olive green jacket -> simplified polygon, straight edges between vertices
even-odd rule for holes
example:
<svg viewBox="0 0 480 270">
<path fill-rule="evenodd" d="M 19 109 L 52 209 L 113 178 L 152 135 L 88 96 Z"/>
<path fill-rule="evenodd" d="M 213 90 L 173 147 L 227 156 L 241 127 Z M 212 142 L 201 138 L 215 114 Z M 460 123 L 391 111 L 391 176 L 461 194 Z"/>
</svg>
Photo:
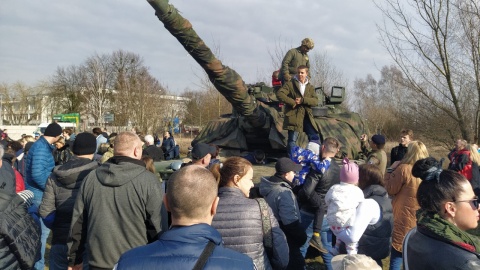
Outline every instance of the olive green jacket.
<svg viewBox="0 0 480 270">
<path fill-rule="evenodd" d="M 299 47 L 296 48 L 290 49 L 286 54 L 282 61 L 282 65 L 280 71 L 279 78 L 288 81 L 292 79 L 297 74 L 297 70 L 298 66 L 303 65 L 308 66 L 306 67 L 310 68 L 310 66 L 308 54 L 302 54 Z"/>
<path fill-rule="evenodd" d="M 277 99 L 285 104 L 285 114 L 283 126 L 283 129 L 292 131 L 303 132 L 303 126 L 304 118 L 308 117 L 316 131 L 319 132 L 319 128 L 314 119 L 311 107 L 318 105 L 318 96 L 316 95 L 314 87 L 309 83 L 307 83 L 303 98 L 299 89 L 299 83 L 295 78 L 282 86 L 277 92 Z M 302 104 L 295 106 L 295 98 L 302 98 Z"/>
<path fill-rule="evenodd" d="M 367 157 L 366 163 L 371 164 L 377 165 L 379 168 L 382 174 L 382 176 L 385 175 L 387 164 L 387 157 L 386 153 L 383 149 L 373 150 L 369 148 L 367 148 L 366 143 L 362 141 L 361 146 L 363 154 Z"/>
</svg>

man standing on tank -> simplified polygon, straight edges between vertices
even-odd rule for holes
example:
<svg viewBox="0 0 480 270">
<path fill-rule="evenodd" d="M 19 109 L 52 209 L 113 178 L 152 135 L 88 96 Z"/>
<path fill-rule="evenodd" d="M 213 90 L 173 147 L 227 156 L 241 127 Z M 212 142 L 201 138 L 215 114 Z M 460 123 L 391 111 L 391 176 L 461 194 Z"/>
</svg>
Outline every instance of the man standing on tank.
<svg viewBox="0 0 480 270">
<path fill-rule="evenodd" d="M 289 81 L 292 80 L 296 73 L 298 67 L 303 65 L 310 69 L 309 57 L 307 53 L 314 48 L 314 44 L 313 40 L 309 38 L 304 38 L 301 43 L 301 46 L 289 50 L 283 58 L 282 63 L 280 70 L 279 78 L 282 82 L 284 84 Z"/>
<path fill-rule="evenodd" d="M 292 80 L 286 83 L 277 91 L 277 99 L 285 104 L 285 115 L 283 125 L 283 129 L 288 130 L 287 150 L 289 155 L 295 146 L 300 132 L 306 132 L 309 141 L 315 140 L 319 140 L 319 128 L 314 119 L 312 111 L 312 106 L 316 106 L 318 103 L 318 96 L 316 95 L 314 87 L 310 84 L 307 77 L 309 68 L 303 64 L 297 67 L 297 73 Z"/>
</svg>

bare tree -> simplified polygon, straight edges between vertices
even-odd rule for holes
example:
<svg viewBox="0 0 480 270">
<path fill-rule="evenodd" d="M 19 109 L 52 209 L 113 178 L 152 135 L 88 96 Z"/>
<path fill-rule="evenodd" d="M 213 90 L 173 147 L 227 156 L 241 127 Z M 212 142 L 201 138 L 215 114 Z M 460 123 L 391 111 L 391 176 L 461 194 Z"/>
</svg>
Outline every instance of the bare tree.
<svg viewBox="0 0 480 270">
<path fill-rule="evenodd" d="M 61 111 L 59 112 L 69 113 L 80 112 L 82 108 L 82 104 L 84 101 L 81 91 L 82 91 L 83 84 L 82 80 L 84 77 L 82 73 L 84 70 L 80 66 L 72 65 L 65 68 L 63 67 L 58 67 L 55 73 L 51 79 L 49 87 L 50 88 L 49 95 L 51 98 L 55 100 L 57 108 Z"/>
<path fill-rule="evenodd" d="M 82 76 L 82 95 L 85 100 L 85 109 L 93 118 L 96 125 L 103 123 L 103 119 L 104 113 L 110 111 L 110 107 L 115 85 L 114 82 L 114 71 L 111 64 L 111 56 L 105 54 L 101 55 L 96 54 L 93 56 L 88 58 L 83 66 L 81 72 Z"/>
<path fill-rule="evenodd" d="M 465 139 L 471 140 L 473 135 L 478 138 L 478 120 L 474 128 L 467 119 L 479 119 L 471 114 L 472 109 L 478 114 L 479 105 L 477 93 L 472 92 L 478 84 L 478 79 L 472 74 L 478 74 L 477 70 L 472 69 L 474 55 L 472 51 L 478 48 L 478 38 L 473 44 L 464 41 L 466 35 L 472 31 L 466 27 L 468 23 L 461 23 L 462 11 L 449 0 L 384 0 L 374 2 L 384 15 L 384 23 L 377 26 L 381 36 L 381 41 L 398 67 L 404 75 L 409 88 L 415 92 L 413 98 L 427 104 L 430 112 L 439 112 L 449 120 L 437 119 L 434 125 L 427 125 L 423 127 L 443 126 L 445 136 L 442 140 L 451 140 L 459 135 Z M 451 119 L 455 125 L 444 125 Z M 472 5 L 475 1 L 469 1 L 464 3 Z M 424 128 L 424 133 L 432 133 Z"/>
<path fill-rule="evenodd" d="M 33 121 L 40 120 L 40 116 L 42 112 L 42 108 L 47 104 L 43 104 L 43 94 L 45 90 L 43 84 L 40 84 L 34 87 L 30 87 L 21 82 L 17 82 L 11 85 L 5 84 L 0 85 L 0 95 L 2 95 L 2 118 L 6 119 L 6 123 L 13 125 L 26 125 Z"/>
</svg>

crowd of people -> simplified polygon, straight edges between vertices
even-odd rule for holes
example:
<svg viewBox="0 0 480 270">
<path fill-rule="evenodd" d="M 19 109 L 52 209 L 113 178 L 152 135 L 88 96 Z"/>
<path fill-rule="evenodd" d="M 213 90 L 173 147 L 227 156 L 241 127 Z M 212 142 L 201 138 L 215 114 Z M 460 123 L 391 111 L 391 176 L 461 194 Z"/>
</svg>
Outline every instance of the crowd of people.
<svg viewBox="0 0 480 270">
<path fill-rule="evenodd" d="M 429 157 L 426 145 L 414 139 L 412 130 L 402 130 L 399 148 L 389 156 L 403 155 L 400 160 L 392 160 L 388 167 L 380 160 L 386 156 L 384 148 L 385 138 L 381 135 L 363 136 L 366 164 L 358 164 L 345 158 L 341 166 L 335 161 L 340 145 L 336 138 L 328 137 L 322 143 L 312 139 L 305 150 L 294 146 L 295 154 L 276 160 L 274 175 L 260 178 L 258 198 L 252 198 L 254 165 L 243 157 L 218 158 L 218 146 L 201 143 L 194 145 L 191 152 L 192 161 L 184 164 L 169 178 L 166 193 L 153 168 L 147 168 L 155 161 L 162 160 L 161 143 L 156 143 L 152 135 L 141 136 L 129 131 L 111 135 L 86 132 L 77 134 L 64 130 L 53 122 L 36 141 L 28 136 L 0 148 L 2 159 L 0 166 L 0 211 L 2 218 L 0 236 L 0 268 L 5 269 L 43 269 L 47 237 L 51 234 L 48 269 L 150 269 L 158 266 L 173 269 L 231 268 L 236 269 L 305 269 L 308 246 L 319 252 L 327 269 L 333 269 L 336 264 L 358 261 L 382 268 L 382 260 L 390 256 L 390 269 L 446 269 L 477 269 L 480 265 L 480 240 L 466 231 L 478 226 L 479 212 L 474 175 L 478 175 L 478 148 L 459 140 L 449 156 L 449 170 L 443 170 L 441 162 Z M 99 136 L 106 138 L 113 155 L 101 163 Z M 56 164 L 55 154 L 59 142 L 72 154 L 60 164 Z M 169 227 L 163 226 L 161 210 L 162 204 L 170 213 Z M 306 167 L 307 171 L 302 181 L 295 180 Z"/>
<path fill-rule="evenodd" d="M 166 130 L 162 140 L 155 135 L 142 135 L 129 131 L 109 134 L 100 128 L 76 134 L 70 129 L 63 129 L 56 123 L 50 123 L 42 136 L 24 136 L 19 141 L 8 141 L 6 132 L 0 134 L 0 269 L 44 269 L 47 238 L 51 235 L 48 269 L 259 269 L 306 269 L 307 250 L 321 254 L 326 269 L 382 269 L 384 259 L 390 257 L 389 270 L 408 269 L 480 269 L 480 240 L 466 231 L 478 227 L 479 215 L 480 172 L 478 146 L 459 139 L 450 154 L 448 169 L 442 169 L 442 162 L 430 157 L 426 145 L 413 137 L 413 130 L 401 130 L 399 145 L 391 149 L 390 160 L 385 150 L 386 138 L 379 134 L 360 136 L 364 163 L 343 158 L 337 163 L 341 143 L 334 137 L 320 137 L 320 128 L 313 118 L 312 107 L 318 104 L 318 98 L 309 80 L 309 64 L 307 52 L 314 47 L 313 39 L 305 38 L 299 47 L 288 51 L 279 72 L 278 99 L 285 104 L 284 128 L 287 132 L 287 156 L 276 160 L 274 174 L 262 176 L 256 188 L 253 179 L 255 164 L 264 164 L 268 161 L 264 152 L 257 150 L 244 157 L 236 156 L 220 159 L 218 145 L 195 143 L 190 152 L 191 162 L 172 162 L 171 168 L 175 170 L 164 187 L 155 171 L 154 162 L 179 159 L 179 149 L 171 133 Z M 309 141 L 305 150 L 296 144 L 300 132 L 306 132 Z M 163 209 L 170 213 L 168 221 Z"/>
</svg>

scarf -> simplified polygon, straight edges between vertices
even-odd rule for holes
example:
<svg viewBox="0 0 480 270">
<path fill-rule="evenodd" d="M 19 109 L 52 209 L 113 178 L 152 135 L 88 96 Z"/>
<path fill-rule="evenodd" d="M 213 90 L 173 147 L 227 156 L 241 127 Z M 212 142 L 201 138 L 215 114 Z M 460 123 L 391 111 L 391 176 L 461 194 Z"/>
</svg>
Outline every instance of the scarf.
<svg viewBox="0 0 480 270">
<path fill-rule="evenodd" d="M 430 212 L 422 209 L 417 210 L 417 226 L 420 230 L 428 235 L 438 239 L 442 241 L 447 242 L 466 250 L 476 253 L 480 253 L 480 241 L 477 237 L 470 234 L 460 229 L 448 221 L 444 219 L 437 213 Z"/>
</svg>

